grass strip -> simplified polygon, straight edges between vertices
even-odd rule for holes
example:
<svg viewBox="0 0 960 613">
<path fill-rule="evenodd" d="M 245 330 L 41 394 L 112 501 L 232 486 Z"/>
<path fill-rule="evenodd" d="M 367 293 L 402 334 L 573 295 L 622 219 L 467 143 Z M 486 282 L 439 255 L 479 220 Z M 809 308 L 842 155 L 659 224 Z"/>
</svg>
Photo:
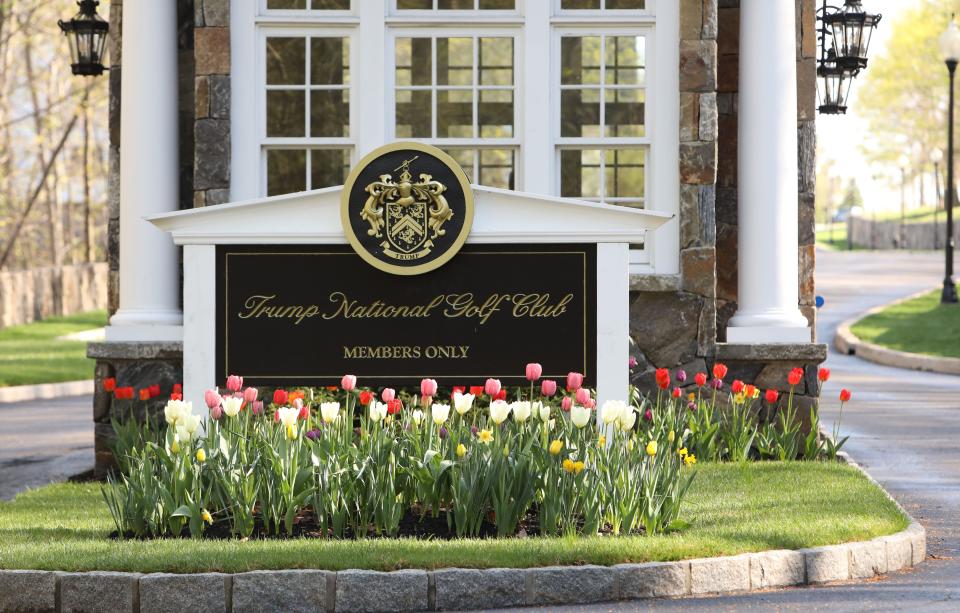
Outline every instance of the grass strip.
<svg viewBox="0 0 960 613">
<path fill-rule="evenodd" d="M 104 326 L 107 320 L 106 311 L 96 311 L 68 316 L 51 318 L 27 324 L 0 329 L 0 387 L 93 379 L 94 361 L 86 357 L 86 341 L 56 340 L 60 336 Z"/>
<path fill-rule="evenodd" d="M 851 330 L 859 339 L 895 350 L 941 357 L 960 357 L 960 305 L 944 305 L 940 303 L 941 290 L 938 289 L 922 296 L 890 306 L 857 322 Z"/>
</svg>

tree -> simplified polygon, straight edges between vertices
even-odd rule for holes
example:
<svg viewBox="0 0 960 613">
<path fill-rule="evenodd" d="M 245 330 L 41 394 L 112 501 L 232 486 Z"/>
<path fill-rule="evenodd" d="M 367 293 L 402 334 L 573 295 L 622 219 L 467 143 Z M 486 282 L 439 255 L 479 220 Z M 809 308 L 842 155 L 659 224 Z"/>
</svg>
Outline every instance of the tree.
<svg viewBox="0 0 960 613">
<path fill-rule="evenodd" d="M 868 67 L 858 79 L 854 109 L 867 120 L 870 127 L 869 136 L 862 146 L 863 154 L 874 162 L 895 165 L 898 157 L 905 153 L 917 160 L 911 174 L 926 172 L 930 168 L 929 154 L 934 148 L 946 149 L 946 114 L 948 98 L 948 73 L 939 52 L 938 38 L 946 28 L 952 13 L 960 12 L 960 0 L 919 0 L 916 6 L 906 10 L 898 19 L 889 24 L 883 22 L 880 27 L 890 27 L 892 33 L 884 53 L 870 59 Z"/>
<path fill-rule="evenodd" d="M 856 180 L 852 178 L 849 182 L 842 202 L 839 208 L 839 211 L 849 211 L 854 207 L 862 207 L 863 200 L 858 186 Z"/>
</svg>

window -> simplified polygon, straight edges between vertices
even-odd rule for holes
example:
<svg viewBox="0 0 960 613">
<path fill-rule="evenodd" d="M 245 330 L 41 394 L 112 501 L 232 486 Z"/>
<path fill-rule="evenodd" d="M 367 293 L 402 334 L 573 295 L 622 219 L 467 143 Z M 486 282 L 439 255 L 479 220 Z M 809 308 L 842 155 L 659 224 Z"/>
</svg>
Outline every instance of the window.
<svg viewBox="0 0 960 613">
<path fill-rule="evenodd" d="M 350 10 L 350 0 L 266 0 L 266 10 L 290 10 L 345 11 Z"/>
<path fill-rule="evenodd" d="M 561 10 L 642 10 L 647 8 L 645 0 L 561 0 Z"/>
<path fill-rule="evenodd" d="M 394 134 L 397 139 L 411 138 L 431 142 L 451 154 L 465 170 L 471 182 L 502 188 L 513 188 L 516 168 L 516 151 L 519 144 L 516 138 L 515 71 L 516 42 L 514 37 L 496 34 L 464 35 L 458 31 L 450 36 L 406 36 L 406 29 L 398 29 L 394 42 Z"/>
<path fill-rule="evenodd" d="M 493 10 L 515 10 L 515 0 L 396 0 L 396 4 L 397 10 Z"/>
<path fill-rule="evenodd" d="M 560 99 L 558 140 L 560 195 L 608 203 L 642 207 L 646 197 L 647 152 L 649 148 L 646 126 L 646 36 L 640 34 L 610 33 L 584 35 L 561 31 L 559 39 L 560 56 L 558 89 Z"/>
</svg>

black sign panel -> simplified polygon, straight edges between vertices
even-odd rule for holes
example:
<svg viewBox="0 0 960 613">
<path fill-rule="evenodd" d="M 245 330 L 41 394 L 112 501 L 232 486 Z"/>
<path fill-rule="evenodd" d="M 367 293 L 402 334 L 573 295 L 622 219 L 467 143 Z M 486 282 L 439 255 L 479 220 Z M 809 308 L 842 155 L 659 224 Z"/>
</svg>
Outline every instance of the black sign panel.
<svg viewBox="0 0 960 613">
<path fill-rule="evenodd" d="M 588 385 L 594 385 L 596 362 L 596 245 L 496 245 L 466 245 L 446 266 L 416 277 L 399 276 L 372 268 L 348 246 L 217 246 L 217 378 L 223 381 L 228 374 L 242 375 L 251 386 L 336 385 L 344 374 L 354 374 L 369 386 L 417 384 L 424 377 L 436 378 L 443 385 L 477 385 L 490 376 L 512 385 L 524 382 L 524 365 L 536 361 L 544 366 L 544 377 L 561 380 L 570 370 L 584 373 Z"/>
</svg>

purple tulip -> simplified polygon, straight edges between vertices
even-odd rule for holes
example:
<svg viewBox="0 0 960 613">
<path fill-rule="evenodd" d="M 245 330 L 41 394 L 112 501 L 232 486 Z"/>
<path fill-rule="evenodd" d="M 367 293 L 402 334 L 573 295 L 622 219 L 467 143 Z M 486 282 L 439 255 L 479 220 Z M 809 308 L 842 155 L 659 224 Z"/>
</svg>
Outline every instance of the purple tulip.
<svg viewBox="0 0 960 613">
<path fill-rule="evenodd" d="M 306 437 L 310 439 L 315 441 L 316 440 L 320 437 L 321 433 L 322 432 L 318 429 L 312 429 L 306 433 Z"/>
<path fill-rule="evenodd" d="M 690 401 L 687 406 L 688 410 L 693 411 L 697 410 L 697 405 L 694 401 Z"/>
<path fill-rule="evenodd" d="M 630 356 L 628 360 L 628 366 L 631 370 L 632 369 L 637 367 L 638 363 L 637 359 L 633 356 Z"/>
<path fill-rule="evenodd" d="M 472 435 L 475 436 L 478 434 L 479 430 L 477 426 L 471 426 L 470 430 Z"/>
<path fill-rule="evenodd" d="M 448 435 L 448 431 L 446 427 L 441 427 L 439 431 L 439 436 L 441 439 L 445 439 Z"/>
<path fill-rule="evenodd" d="M 679 369 L 676 373 L 676 380 L 681 383 L 685 382 L 687 378 L 687 374 L 683 369 Z"/>
<path fill-rule="evenodd" d="M 723 381 L 718 378 L 714 378 L 711 383 L 714 388 L 714 389 L 718 390 L 722 389 L 723 385 Z"/>
</svg>

